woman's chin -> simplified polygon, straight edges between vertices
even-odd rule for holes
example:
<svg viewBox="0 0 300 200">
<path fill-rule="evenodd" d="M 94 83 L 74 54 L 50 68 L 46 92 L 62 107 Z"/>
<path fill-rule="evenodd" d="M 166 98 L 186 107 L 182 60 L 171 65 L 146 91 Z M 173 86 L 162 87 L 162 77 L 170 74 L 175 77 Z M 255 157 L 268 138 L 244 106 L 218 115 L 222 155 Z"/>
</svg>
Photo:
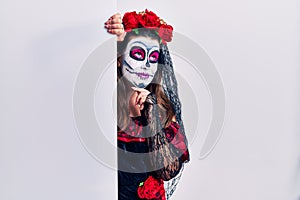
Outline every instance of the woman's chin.
<svg viewBox="0 0 300 200">
<path fill-rule="evenodd" d="M 146 88 L 147 85 L 143 83 L 138 83 L 140 84 L 136 84 L 135 87 L 140 88 Z"/>
</svg>

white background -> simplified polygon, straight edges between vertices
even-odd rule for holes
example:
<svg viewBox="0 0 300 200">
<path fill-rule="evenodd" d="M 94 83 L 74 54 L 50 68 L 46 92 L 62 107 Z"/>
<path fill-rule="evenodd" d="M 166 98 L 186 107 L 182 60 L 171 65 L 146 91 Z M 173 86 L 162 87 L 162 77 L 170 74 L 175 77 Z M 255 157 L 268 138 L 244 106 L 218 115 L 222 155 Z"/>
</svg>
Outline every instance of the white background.
<svg viewBox="0 0 300 200">
<path fill-rule="evenodd" d="M 250 0 L 246 1 L 230 0 L 226 1 L 218 0 L 209 1 L 135 0 L 114 2 L 110 1 L 73 1 L 67 0 L 39 1 L 35 0 L 19 1 L 1 0 L 0 62 L 1 60 L 0 82 L 1 92 L 0 101 L 1 119 L 0 140 L 0 199 L 7 200 L 51 200 L 114 199 L 116 195 L 116 177 L 114 171 L 103 166 L 90 156 L 81 144 L 76 132 L 72 108 L 72 93 L 75 80 L 83 62 L 94 49 L 110 37 L 102 27 L 105 20 L 113 13 L 149 8 L 174 26 L 175 30 L 189 37 L 203 47 L 214 62 L 223 79 L 226 95 L 226 118 L 222 137 L 213 152 L 205 160 L 198 160 L 197 143 L 191 144 L 192 159 L 185 169 L 182 179 L 173 199 L 238 200 L 296 200 L 300 198 L 299 122 L 299 96 L 300 10 L 299 1 Z"/>
</svg>

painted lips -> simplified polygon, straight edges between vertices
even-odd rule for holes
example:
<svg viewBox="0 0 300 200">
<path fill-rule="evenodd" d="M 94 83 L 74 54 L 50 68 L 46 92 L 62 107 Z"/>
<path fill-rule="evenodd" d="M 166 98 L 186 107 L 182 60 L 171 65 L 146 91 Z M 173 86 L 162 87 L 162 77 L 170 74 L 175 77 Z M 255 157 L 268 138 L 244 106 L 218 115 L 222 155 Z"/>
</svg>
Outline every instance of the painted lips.
<svg viewBox="0 0 300 200">
<path fill-rule="evenodd" d="M 142 73 L 144 72 L 140 73 L 136 73 L 137 76 L 142 79 L 147 79 L 151 76 L 147 73 Z"/>
<path fill-rule="evenodd" d="M 127 71 L 131 74 L 136 74 L 140 79 L 145 80 L 149 78 L 151 76 L 152 77 L 154 76 L 144 72 L 134 72 L 130 71 L 127 67 L 126 70 Z"/>
</svg>

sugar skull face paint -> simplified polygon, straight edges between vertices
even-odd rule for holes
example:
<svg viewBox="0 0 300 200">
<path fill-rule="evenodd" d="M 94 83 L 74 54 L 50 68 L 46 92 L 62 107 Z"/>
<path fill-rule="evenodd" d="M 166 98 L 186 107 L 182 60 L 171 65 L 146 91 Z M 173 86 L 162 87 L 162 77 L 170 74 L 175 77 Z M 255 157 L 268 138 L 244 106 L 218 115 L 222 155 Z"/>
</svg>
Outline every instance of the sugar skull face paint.
<svg viewBox="0 0 300 200">
<path fill-rule="evenodd" d="M 159 44 L 157 40 L 146 37 L 140 36 L 129 41 L 125 50 L 124 55 L 123 65 L 122 72 L 124 77 L 136 87 L 144 88 L 152 81 L 157 70 L 159 54 Z"/>
</svg>

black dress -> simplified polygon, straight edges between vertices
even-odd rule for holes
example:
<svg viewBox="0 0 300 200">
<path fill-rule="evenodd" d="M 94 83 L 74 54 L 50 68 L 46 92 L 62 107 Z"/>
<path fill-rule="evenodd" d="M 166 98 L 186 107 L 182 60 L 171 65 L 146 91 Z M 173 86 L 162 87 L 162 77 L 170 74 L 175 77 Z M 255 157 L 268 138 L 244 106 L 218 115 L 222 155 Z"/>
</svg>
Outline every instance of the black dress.
<svg viewBox="0 0 300 200">
<path fill-rule="evenodd" d="M 133 163 L 128 161 L 132 160 L 130 152 L 141 153 L 146 153 L 147 151 L 147 146 L 145 142 L 126 142 L 118 140 L 118 147 L 124 151 L 124 155 L 123 153 L 122 156 L 118 156 L 118 168 L 121 169 L 126 169 L 127 172 L 126 172 L 122 170 L 118 170 L 118 199 L 121 200 L 136 200 L 141 199 L 138 197 L 137 188 L 138 188 L 140 183 L 145 181 L 148 177 L 149 175 L 147 171 L 147 166 L 148 166 L 145 160 L 139 160 L 137 163 L 136 161 Z M 138 170 L 140 171 L 144 171 L 144 173 L 133 173 L 135 168 L 139 168 L 140 169 L 144 168 L 144 170 Z"/>
<path fill-rule="evenodd" d="M 145 124 L 143 119 L 140 117 L 136 117 L 138 118 L 133 118 L 129 126 L 123 131 L 118 131 L 118 170 L 118 200 L 138 200 L 143 199 L 138 196 L 138 189 L 141 183 L 146 181 L 152 175 L 150 170 L 148 169 L 150 165 L 147 157 L 143 158 L 143 156 L 137 159 L 133 153 L 149 153 L 149 147 L 147 142 L 145 138 L 134 137 L 134 135 L 138 135 L 142 130 Z M 181 163 L 189 160 L 189 153 L 184 141 L 184 137 L 179 131 L 179 125 L 174 121 L 169 127 L 165 129 L 166 136 L 173 145 L 182 152 L 182 156 L 180 157 Z M 162 197 L 154 199 L 165 199 L 164 193 Z"/>
</svg>

